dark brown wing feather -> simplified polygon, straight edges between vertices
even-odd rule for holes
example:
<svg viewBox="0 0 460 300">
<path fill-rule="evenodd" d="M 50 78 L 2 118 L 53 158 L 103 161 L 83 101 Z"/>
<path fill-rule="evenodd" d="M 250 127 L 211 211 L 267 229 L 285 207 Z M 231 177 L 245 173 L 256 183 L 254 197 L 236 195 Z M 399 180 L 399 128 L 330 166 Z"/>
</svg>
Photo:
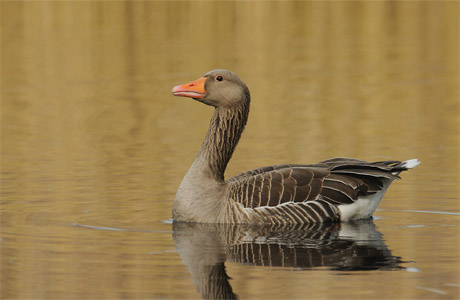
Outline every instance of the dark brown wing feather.
<svg viewBox="0 0 460 300">
<path fill-rule="evenodd" d="M 247 173 L 234 178 L 229 181 L 232 185 L 234 195 L 233 199 L 247 207 L 253 208 L 267 206 L 276 206 L 286 202 L 302 202 L 316 199 L 322 189 L 324 178 L 329 175 L 329 171 L 326 169 L 302 167 L 287 167 L 285 168 L 277 168 L 267 172 L 250 175 Z"/>
<path fill-rule="evenodd" d="M 334 205 L 353 203 L 358 197 L 372 194 L 383 189 L 383 180 L 388 179 L 392 180 L 400 177 L 394 174 L 400 171 L 400 161 L 368 162 L 354 159 L 336 158 L 312 165 L 279 165 L 255 169 L 231 178 L 228 182 L 231 186 L 230 192 L 233 200 L 248 208 L 269 207 L 275 207 L 288 202 L 296 203 L 317 200 L 323 200 Z"/>
</svg>

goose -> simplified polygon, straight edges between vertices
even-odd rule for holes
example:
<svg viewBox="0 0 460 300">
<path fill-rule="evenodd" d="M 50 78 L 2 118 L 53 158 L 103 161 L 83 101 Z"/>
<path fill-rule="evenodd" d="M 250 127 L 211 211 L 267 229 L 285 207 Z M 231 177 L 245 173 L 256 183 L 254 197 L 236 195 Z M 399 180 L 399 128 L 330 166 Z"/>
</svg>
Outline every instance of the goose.
<svg viewBox="0 0 460 300">
<path fill-rule="evenodd" d="M 214 69 L 195 81 L 176 86 L 171 90 L 174 96 L 188 97 L 215 108 L 204 140 L 190 168 L 181 182 L 173 203 L 172 216 L 175 221 L 203 223 L 224 223 L 270 225 L 301 224 L 320 222 L 340 222 L 371 218 L 375 210 L 392 181 L 399 178 L 400 173 L 416 166 L 420 163 L 417 158 L 404 161 L 395 160 L 371 162 L 350 158 L 333 158 L 318 163 L 306 165 L 298 164 L 286 164 L 263 167 L 249 171 L 225 180 L 224 172 L 245 127 L 248 118 L 250 102 L 250 92 L 245 83 L 233 72 L 222 69 Z"/>
</svg>

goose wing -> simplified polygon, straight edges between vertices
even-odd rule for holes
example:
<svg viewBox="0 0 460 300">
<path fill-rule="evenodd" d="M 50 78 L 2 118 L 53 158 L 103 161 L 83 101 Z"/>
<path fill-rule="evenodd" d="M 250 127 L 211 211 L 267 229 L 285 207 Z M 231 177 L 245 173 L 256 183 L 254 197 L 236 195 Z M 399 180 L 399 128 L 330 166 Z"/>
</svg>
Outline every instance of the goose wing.
<svg viewBox="0 0 460 300">
<path fill-rule="evenodd" d="M 311 165 L 280 165 L 260 168 L 235 176 L 228 181 L 231 187 L 229 191 L 232 199 L 247 208 L 276 207 L 281 205 L 307 203 L 311 201 L 323 201 L 333 206 L 352 203 L 362 196 L 370 195 L 379 191 L 383 188 L 385 179 L 393 180 L 399 178 L 397 174 L 405 169 L 403 164 L 399 161 L 369 162 L 354 159 L 342 158 L 335 158 Z"/>
</svg>

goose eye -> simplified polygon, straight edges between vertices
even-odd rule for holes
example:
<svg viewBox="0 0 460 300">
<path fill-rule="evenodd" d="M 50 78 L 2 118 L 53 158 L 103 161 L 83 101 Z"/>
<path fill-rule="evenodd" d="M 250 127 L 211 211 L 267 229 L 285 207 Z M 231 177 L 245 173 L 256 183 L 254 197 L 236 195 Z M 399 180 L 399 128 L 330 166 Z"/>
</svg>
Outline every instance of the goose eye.
<svg viewBox="0 0 460 300">
<path fill-rule="evenodd" d="M 216 77 L 216 80 L 219 81 L 223 81 L 223 77 L 219 75 L 219 76 Z"/>
</svg>

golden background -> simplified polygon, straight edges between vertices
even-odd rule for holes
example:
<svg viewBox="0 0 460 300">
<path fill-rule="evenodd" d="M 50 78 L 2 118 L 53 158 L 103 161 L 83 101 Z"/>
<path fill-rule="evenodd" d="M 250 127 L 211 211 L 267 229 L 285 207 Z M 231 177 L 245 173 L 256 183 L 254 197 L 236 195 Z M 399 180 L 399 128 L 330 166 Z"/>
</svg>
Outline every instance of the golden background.
<svg viewBox="0 0 460 300">
<path fill-rule="evenodd" d="M 35 2 L 1 1 L 1 169 L 2 173 L 1 238 L 1 298 L 60 298 L 198 298 L 190 276 L 174 251 L 170 225 L 160 222 L 169 219 L 175 192 L 202 142 L 212 110 L 189 99 L 174 98 L 170 93 L 172 86 L 194 80 L 212 68 L 227 68 L 237 73 L 251 89 L 252 103 L 249 124 L 227 170 L 227 177 L 263 165 L 286 163 L 312 163 L 338 155 L 373 160 L 418 158 L 423 163 L 394 184 L 380 205 L 382 219 L 375 221 L 390 248 L 404 259 L 415 261 L 420 272 L 380 272 L 341 277 L 332 271 L 292 272 L 227 264 L 234 290 L 244 298 L 413 298 L 440 297 L 455 298 L 459 297 L 458 215 L 408 213 L 403 210 L 459 213 L 459 5 L 457 1 L 374 1 L 312 2 L 110 1 L 39 1 Z M 77 223 L 112 228 L 131 228 L 147 230 L 130 232 L 95 230 L 72 226 Z M 422 224 L 420 228 L 401 230 L 406 224 Z M 430 292 L 425 286 L 445 293 Z"/>
</svg>

